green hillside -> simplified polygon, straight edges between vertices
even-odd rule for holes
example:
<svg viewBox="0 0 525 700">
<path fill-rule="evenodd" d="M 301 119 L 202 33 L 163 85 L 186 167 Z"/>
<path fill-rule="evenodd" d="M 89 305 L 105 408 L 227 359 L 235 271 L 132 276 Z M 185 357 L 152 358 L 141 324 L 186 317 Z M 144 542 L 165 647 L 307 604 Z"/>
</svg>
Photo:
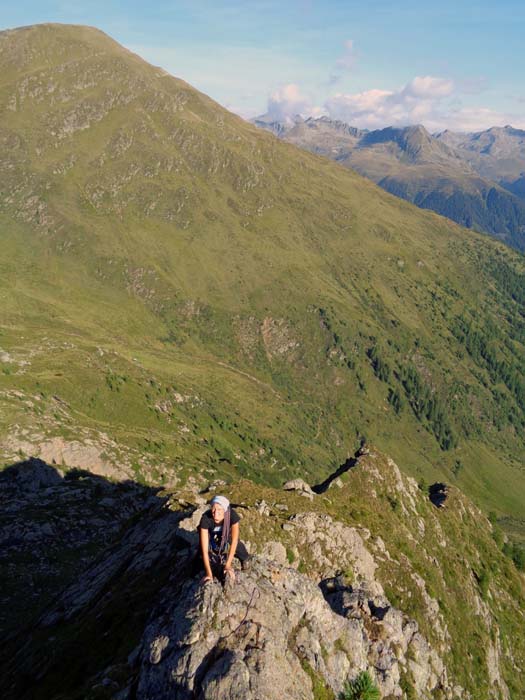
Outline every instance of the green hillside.
<svg viewBox="0 0 525 700">
<path fill-rule="evenodd" d="M 246 476 L 274 486 L 296 474 L 318 482 L 353 453 L 363 438 L 374 442 L 418 478 L 451 480 L 486 508 L 521 521 L 525 496 L 524 451 L 525 405 L 525 270 L 522 257 L 501 245 L 390 196 L 357 174 L 280 141 L 229 113 L 185 83 L 139 59 L 94 28 L 46 24 L 0 33 L 1 248 L 0 261 L 0 416 L 1 458 L 6 465 L 29 453 L 110 475 L 171 484 L 178 479 Z"/>
<path fill-rule="evenodd" d="M 464 142 L 460 135 L 447 132 L 434 137 L 421 125 L 401 128 L 389 127 L 372 131 L 360 130 L 326 116 L 315 119 L 299 120 L 292 126 L 287 127 L 280 122 L 267 122 L 261 119 L 253 121 L 258 126 L 272 131 L 288 142 L 329 158 L 356 171 L 374 181 L 387 191 L 425 209 L 430 209 L 462 225 L 480 232 L 486 232 L 522 252 L 525 247 L 525 207 L 520 198 L 520 174 L 525 162 L 515 135 L 523 133 L 513 129 L 492 129 L 482 134 L 466 135 Z M 491 132 L 502 132 L 498 145 L 487 155 L 487 136 Z M 481 153 L 473 152 L 474 147 L 485 147 Z"/>
</svg>

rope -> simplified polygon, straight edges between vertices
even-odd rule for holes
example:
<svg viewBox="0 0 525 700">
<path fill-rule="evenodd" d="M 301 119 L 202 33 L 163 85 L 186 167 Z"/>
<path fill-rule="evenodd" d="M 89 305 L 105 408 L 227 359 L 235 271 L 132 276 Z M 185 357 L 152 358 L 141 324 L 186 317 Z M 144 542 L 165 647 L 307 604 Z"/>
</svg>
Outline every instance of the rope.
<svg viewBox="0 0 525 700">
<path fill-rule="evenodd" d="M 249 611 L 253 603 L 254 599 L 255 593 L 259 593 L 257 586 L 255 586 L 253 590 L 244 615 L 238 626 L 227 635 L 221 637 L 220 642 L 228 638 L 232 635 L 236 633 L 245 622 Z"/>
<path fill-rule="evenodd" d="M 230 507 L 225 511 L 222 529 L 221 541 L 219 549 L 219 552 L 223 552 L 226 548 L 229 543 L 231 526 L 231 508 Z"/>
</svg>

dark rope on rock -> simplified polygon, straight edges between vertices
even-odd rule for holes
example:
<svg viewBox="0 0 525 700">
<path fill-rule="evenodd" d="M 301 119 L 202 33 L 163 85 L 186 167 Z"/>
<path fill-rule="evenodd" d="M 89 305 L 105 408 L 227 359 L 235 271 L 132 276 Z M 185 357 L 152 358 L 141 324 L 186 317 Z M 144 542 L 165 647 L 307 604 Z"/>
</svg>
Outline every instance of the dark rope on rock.
<svg viewBox="0 0 525 700">
<path fill-rule="evenodd" d="M 221 642 L 237 632 L 246 621 L 249 611 L 254 601 L 255 593 L 258 593 L 258 589 L 256 585 L 253 590 L 249 601 L 244 615 L 238 626 L 227 635 L 226 635 L 220 639 Z"/>
</svg>

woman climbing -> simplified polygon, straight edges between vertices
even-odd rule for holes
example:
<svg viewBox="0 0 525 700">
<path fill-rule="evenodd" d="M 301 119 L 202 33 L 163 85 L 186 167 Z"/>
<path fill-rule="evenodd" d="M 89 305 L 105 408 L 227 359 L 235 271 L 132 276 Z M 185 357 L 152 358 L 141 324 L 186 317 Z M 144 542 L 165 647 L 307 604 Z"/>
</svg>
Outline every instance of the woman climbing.
<svg viewBox="0 0 525 700">
<path fill-rule="evenodd" d="M 223 582 L 228 576 L 233 582 L 235 579 L 235 573 L 232 567 L 233 558 L 236 557 L 240 560 L 243 571 L 249 568 L 249 555 L 245 546 L 239 539 L 239 525 L 240 517 L 230 506 L 229 500 L 224 496 L 214 496 L 210 503 L 210 509 L 203 514 L 198 527 L 199 533 L 200 549 L 205 571 L 205 575 L 201 582 L 213 581 L 214 575 Z"/>
</svg>

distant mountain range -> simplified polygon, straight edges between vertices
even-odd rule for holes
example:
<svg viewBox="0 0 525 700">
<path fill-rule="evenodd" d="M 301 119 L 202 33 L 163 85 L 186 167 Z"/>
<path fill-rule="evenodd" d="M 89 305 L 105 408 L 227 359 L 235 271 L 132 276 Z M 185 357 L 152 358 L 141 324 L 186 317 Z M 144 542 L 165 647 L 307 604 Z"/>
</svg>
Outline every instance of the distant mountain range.
<svg viewBox="0 0 525 700">
<path fill-rule="evenodd" d="M 422 208 L 431 209 L 467 227 L 493 235 L 519 250 L 525 250 L 525 132 L 511 127 L 495 127 L 479 133 L 461 134 L 448 131 L 432 135 L 421 125 L 402 128 L 391 127 L 372 131 L 358 129 L 347 124 L 324 117 L 304 120 L 299 116 L 287 123 L 271 121 L 264 116 L 253 120 L 257 126 L 271 131 L 280 138 L 310 151 L 330 158 L 371 179 L 389 192 L 413 203 Z"/>
<path fill-rule="evenodd" d="M 447 130 L 435 136 L 438 140 L 455 149 L 472 167 L 480 176 L 493 180 L 503 187 L 525 200 L 525 131 L 506 126 L 492 128 L 482 132 L 467 134 L 459 134 Z"/>
</svg>

